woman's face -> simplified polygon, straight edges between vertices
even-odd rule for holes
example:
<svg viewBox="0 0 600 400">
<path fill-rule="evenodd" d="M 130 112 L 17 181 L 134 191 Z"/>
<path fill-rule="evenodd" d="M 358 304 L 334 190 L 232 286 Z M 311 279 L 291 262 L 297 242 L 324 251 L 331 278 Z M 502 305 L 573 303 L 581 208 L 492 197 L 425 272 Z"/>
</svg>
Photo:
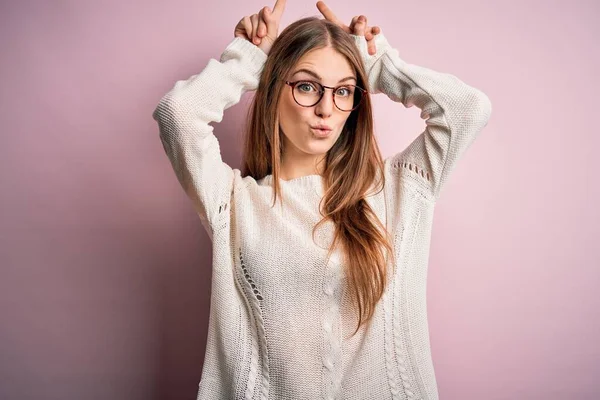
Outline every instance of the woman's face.
<svg viewBox="0 0 600 400">
<path fill-rule="evenodd" d="M 311 155 L 319 157 L 325 155 L 332 147 L 339 137 L 346 122 L 351 113 L 337 108 L 333 102 L 332 89 L 326 89 L 319 103 L 311 107 L 304 107 L 298 104 L 294 99 L 291 85 L 285 85 L 281 93 L 279 104 L 279 114 L 280 128 L 282 133 L 284 159 L 297 158 L 304 158 Z M 316 81 L 326 86 L 334 87 L 346 84 L 356 85 L 356 76 L 351 65 L 347 59 L 331 47 L 326 47 L 311 51 L 304 55 L 291 70 L 291 74 L 287 76 L 287 81 L 294 82 L 300 80 Z M 311 128 L 318 125 L 325 125 L 332 130 L 323 137 L 323 133 L 316 132 Z M 313 91 L 312 87 L 306 85 L 295 89 L 306 92 Z"/>
</svg>

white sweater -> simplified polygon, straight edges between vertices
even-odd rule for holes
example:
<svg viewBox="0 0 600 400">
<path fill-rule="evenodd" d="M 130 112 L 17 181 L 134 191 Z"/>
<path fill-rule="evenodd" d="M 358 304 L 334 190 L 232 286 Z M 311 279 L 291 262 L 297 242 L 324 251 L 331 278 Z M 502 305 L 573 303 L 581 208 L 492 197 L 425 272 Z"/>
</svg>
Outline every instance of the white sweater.
<svg viewBox="0 0 600 400">
<path fill-rule="evenodd" d="M 364 37 L 353 36 L 362 54 L 369 76 L 369 88 L 373 94 L 381 92 L 407 107 L 414 105 L 420 108 L 427 127 L 405 150 L 385 159 L 385 189 L 366 199 L 393 236 L 397 265 L 369 327 L 363 327 L 353 338 L 347 339 L 356 327 L 355 314 L 346 313 L 351 300 L 344 289 L 344 270 L 337 252 L 326 265 L 327 249 L 333 237 L 333 225 L 327 223 L 316 235 L 317 245 L 311 239 L 313 226 L 321 219 L 318 208 L 323 192 L 323 181 L 319 175 L 309 175 L 286 181 L 280 180 L 285 201 L 283 210 L 278 204 L 272 209 L 272 175 L 262 178 L 242 177 L 239 169 L 233 169 L 222 161 L 219 144 L 210 124 L 222 120 L 224 110 L 238 102 L 245 91 L 256 89 L 267 55 L 247 40 L 236 38 L 228 45 L 218 61 L 212 58 L 201 73 L 180 81 L 161 99 L 153 115 L 160 127 L 160 138 L 178 179 L 188 195 L 212 241 L 213 255 L 209 333 L 197 399 L 438 399 L 438 393 L 429 341 L 426 300 L 426 285 L 430 240 L 435 204 L 445 183 L 461 157 L 487 123 L 491 113 L 491 103 L 486 95 L 452 75 L 405 63 L 381 32 L 376 38 L 377 55 L 368 55 Z"/>
</svg>

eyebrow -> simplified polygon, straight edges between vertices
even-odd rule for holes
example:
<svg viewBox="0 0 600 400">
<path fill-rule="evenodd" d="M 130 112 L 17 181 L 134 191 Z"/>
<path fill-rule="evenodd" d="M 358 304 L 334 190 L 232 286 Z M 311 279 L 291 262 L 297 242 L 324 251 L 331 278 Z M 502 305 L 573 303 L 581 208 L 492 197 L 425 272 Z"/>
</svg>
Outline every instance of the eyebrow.
<svg viewBox="0 0 600 400">
<path fill-rule="evenodd" d="M 308 74 L 312 76 L 321 81 L 322 81 L 322 79 L 318 74 L 311 70 L 302 68 L 294 72 L 293 75 L 295 75 L 301 72 L 307 73 Z M 349 76 L 342 79 L 337 83 L 340 83 L 349 80 L 357 80 L 356 77 L 352 76 Z"/>
</svg>

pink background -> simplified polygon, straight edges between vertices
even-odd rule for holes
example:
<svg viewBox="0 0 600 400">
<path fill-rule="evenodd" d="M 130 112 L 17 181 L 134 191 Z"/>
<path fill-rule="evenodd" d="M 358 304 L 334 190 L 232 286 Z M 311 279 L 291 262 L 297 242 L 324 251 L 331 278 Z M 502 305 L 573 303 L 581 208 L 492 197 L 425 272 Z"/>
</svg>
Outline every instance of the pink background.
<svg viewBox="0 0 600 400">
<path fill-rule="evenodd" d="M 208 320 L 211 244 L 178 182 L 159 141 L 157 124 L 150 116 L 160 97 L 176 82 L 201 71 L 210 57 L 217 58 L 231 39 L 234 26 L 243 15 L 255 13 L 265 4 L 254 0 L 200 1 L 82 1 L 39 2 L 2 2 L 0 10 L 0 112 L 2 143 L 0 150 L 0 395 L 1 399 L 194 399 L 202 367 Z M 329 0 L 329 5 L 345 22 L 361 12 L 381 28 L 406 61 L 453 74 L 489 95 L 494 107 L 491 121 L 456 169 L 437 206 L 429 266 L 428 303 L 432 350 L 441 399 L 600 399 L 600 211 L 597 122 L 600 6 L 594 1 L 526 1 L 484 2 L 472 0 L 418 2 Z M 375 96 L 376 130 L 384 157 L 400 151 L 426 127 L 417 108 L 406 109 L 383 95 Z M 247 93 L 216 128 L 226 163 L 239 168 L 240 130 L 250 97 Z M 282 25 L 318 12 L 313 1 L 289 1 Z"/>
</svg>

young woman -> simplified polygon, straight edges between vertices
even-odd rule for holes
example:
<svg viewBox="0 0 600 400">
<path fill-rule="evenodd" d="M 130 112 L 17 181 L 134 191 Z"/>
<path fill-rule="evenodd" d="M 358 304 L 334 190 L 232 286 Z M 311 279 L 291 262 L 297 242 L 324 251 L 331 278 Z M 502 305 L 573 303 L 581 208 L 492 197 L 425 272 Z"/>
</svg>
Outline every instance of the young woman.
<svg viewBox="0 0 600 400">
<path fill-rule="evenodd" d="M 438 393 L 430 349 L 426 309 L 426 278 L 434 206 L 455 165 L 487 123 L 492 110 L 489 97 L 454 76 L 407 63 L 387 41 L 379 27 L 368 27 L 365 16 L 356 16 L 348 27 L 337 19 L 322 1 L 316 5 L 326 19 L 313 17 L 297 20 L 277 35 L 286 0 L 278 0 L 272 11 L 265 6 L 259 13 L 243 18 L 235 28 L 234 37 L 218 61 L 212 58 L 200 73 L 177 83 L 161 100 L 153 114 L 159 125 L 161 140 L 179 181 L 192 202 L 213 243 L 213 271 L 208 341 L 197 399 L 438 399 Z M 371 96 L 381 92 L 407 107 L 418 106 L 427 127 L 405 150 L 383 160 L 374 135 Z M 242 171 L 224 164 L 211 123 L 222 121 L 223 110 L 237 103 L 245 91 L 255 90 L 245 134 Z"/>
</svg>

